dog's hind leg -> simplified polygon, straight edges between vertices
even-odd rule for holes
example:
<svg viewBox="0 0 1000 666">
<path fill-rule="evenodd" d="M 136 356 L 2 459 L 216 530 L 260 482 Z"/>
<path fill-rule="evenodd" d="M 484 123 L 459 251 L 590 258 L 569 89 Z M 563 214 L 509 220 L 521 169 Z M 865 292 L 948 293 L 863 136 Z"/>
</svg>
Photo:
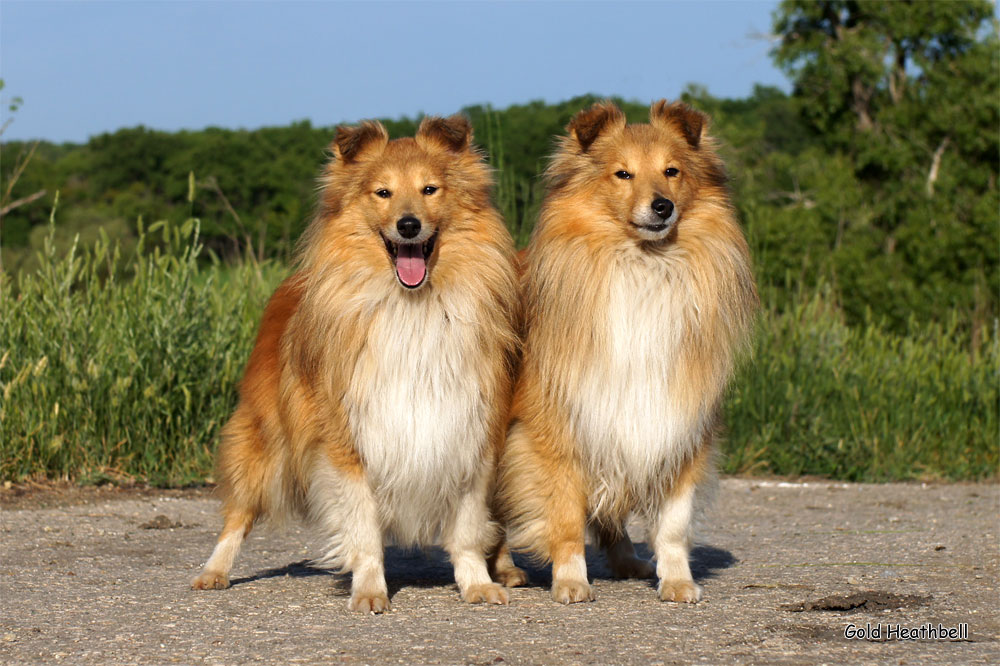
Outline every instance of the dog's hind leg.
<svg viewBox="0 0 1000 666">
<path fill-rule="evenodd" d="M 655 569 L 651 562 L 637 556 L 632 542 L 624 526 L 619 529 L 598 525 L 596 529 L 597 541 L 606 554 L 609 568 L 613 576 L 617 578 L 651 578 L 655 573 Z"/>
<path fill-rule="evenodd" d="M 219 486 L 218 490 L 223 500 L 222 512 L 224 525 L 216 546 L 201 574 L 191 582 L 192 589 L 224 589 L 229 587 L 229 574 L 242 543 L 263 511 L 262 491 L 272 471 L 261 451 L 263 447 L 262 435 L 250 409 L 241 404 L 221 432 L 216 470 Z"/>
<path fill-rule="evenodd" d="M 226 510 L 225 515 L 224 526 L 214 550 L 199 576 L 194 579 L 191 584 L 192 589 L 224 589 L 229 587 L 229 574 L 235 559 L 244 540 L 251 530 L 257 516 L 252 512 L 244 510 Z"/>
<path fill-rule="evenodd" d="M 224 589 L 229 587 L 229 573 L 242 544 L 257 520 L 272 512 L 274 502 L 268 500 L 268 494 L 277 484 L 278 474 L 275 462 L 265 454 L 265 434 L 250 408 L 242 403 L 221 432 L 216 471 L 219 493 L 222 499 L 223 528 L 216 546 L 201 574 L 192 581 L 192 589 Z"/>
<path fill-rule="evenodd" d="M 517 587 L 527 584 L 529 580 L 527 572 L 515 565 L 505 537 L 499 544 L 493 553 L 487 560 L 487 562 L 492 579 L 506 587 Z"/>
</svg>

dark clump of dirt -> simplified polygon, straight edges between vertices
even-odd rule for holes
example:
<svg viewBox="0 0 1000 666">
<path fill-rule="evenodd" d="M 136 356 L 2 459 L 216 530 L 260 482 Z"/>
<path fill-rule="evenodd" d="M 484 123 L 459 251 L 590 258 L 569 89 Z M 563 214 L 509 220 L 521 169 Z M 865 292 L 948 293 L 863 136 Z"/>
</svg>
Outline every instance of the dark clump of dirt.
<svg viewBox="0 0 1000 666">
<path fill-rule="evenodd" d="M 836 612 L 869 611 L 903 608 L 910 608 L 925 605 L 932 599 L 928 596 L 912 595 L 898 595 L 883 591 L 873 591 L 869 590 L 845 595 L 832 595 L 820 599 L 793 604 L 782 605 L 781 610 L 794 612 L 813 611 L 832 611 Z"/>
<path fill-rule="evenodd" d="M 140 529 L 170 529 L 183 527 L 182 523 L 171 521 L 166 515 L 159 514 L 149 521 L 140 525 Z"/>
</svg>

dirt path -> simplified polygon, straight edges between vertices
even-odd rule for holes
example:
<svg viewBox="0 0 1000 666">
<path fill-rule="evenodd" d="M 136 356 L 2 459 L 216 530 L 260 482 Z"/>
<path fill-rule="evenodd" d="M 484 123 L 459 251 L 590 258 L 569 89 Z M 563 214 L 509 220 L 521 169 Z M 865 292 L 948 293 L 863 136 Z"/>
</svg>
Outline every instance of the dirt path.
<svg viewBox="0 0 1000 666">
<path fill-rule="evenodd" d="M 533 570 L 533 587 L 514 590 L 508 607 L 466 606 L 458 600 L 449 567 L 438 551 L 414 554 L 390 551 L 387 564 L 393 613 L 362 617 L 346 610 L 347 591 L 342 579 L 308 566 L 307 559 L 320 553 L 317 543 L 299 528 L 280 533 L 258 530 L 251 536 L 234 569 L 234 587 L 223 592 L 193 592 L 186 585 L 210 552 L 219 524 L 216 501 L 204 493 L 88 494 L 47 507 L 21 501 L 0 511 L 0 662 L 129 663 L 442 663 L 446 664 L 613 663 L 1000 663 L 1000 599 L 998 595 L 1000 490 L 995 484 L 919 485 L 792 484 L 726 479 L 694 553 L 694 574 L 704 587 L 705 601 L 692 607 L 657 602 L 651 581 L 610 581 L 600 555 L 588 553 L 597 601 L 563 608 L 549 600 L 547 570 Z M 929 624 L 968 629 L 968 640 L 861 640 L 844 638 L 847 627 L 915 628 Z"/>
</svg>

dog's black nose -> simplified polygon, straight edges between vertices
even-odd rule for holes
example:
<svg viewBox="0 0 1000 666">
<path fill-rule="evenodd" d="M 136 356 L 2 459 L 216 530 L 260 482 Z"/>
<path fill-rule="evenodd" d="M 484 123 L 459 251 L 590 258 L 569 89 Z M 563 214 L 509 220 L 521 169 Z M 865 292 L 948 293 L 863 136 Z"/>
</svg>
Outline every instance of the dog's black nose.
<svg viewBox="0 0 1000 666">
<path fill-rule="evenodd" d="M 411 216 L 407 216 L 398 220 L 397 225 L 397 230 L 401 236 L 408 239 L 416 237 L 419 233 L 421 229 L 421 224 L 419 220 Z"/>
<path fill-rule="evenodd" d="M 651 205 L 652 209 L 657 216 L 664 220 L 670 217 L 674 210 L 674 204 L 668 199 L 660 197 L 654 200 Z"/>
</svg>

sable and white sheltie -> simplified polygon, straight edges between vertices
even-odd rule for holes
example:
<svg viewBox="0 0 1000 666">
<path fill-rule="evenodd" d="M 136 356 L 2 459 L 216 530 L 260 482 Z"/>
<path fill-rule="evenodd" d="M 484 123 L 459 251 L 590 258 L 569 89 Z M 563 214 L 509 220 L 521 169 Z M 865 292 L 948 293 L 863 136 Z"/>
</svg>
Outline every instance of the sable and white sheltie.
<svg viewBox="0 0 1000 666">
<path fill-rule="evenodd" d="M 702 592 L 693 580 L 688 560 L 696 491 L 713 481 L 713 454 L 721 401 L 738 351 L 748 336 L 758 303 L 747 245 L 729 202 L 724 168 L 707 133 L 707 116 L 683 104 L 659 101 L 651 106 L 649 124 L 627 125 L 624 114 L 612 103 L 600 103 L 573 117 L 548 169 L 548 192 L 526 256 L 524 283 L 525 333 L 521 374 L 516 386 L 510 426 L 499 469 L 498 498 L 508 524 L 508 543 L 553 564 L 553 599 L 566 604 L 593 599 L 584 557 L 585 529 L 592 527 L 615 576 L 652 577 L 653 565 L 637 557 L 624 527 L 633 512 L 646 519 L 662 601 L 697 602 Z"/>
<path fill-rule="evenodd" d="M 390 608 L 382 558 L 387 538 L 407 547 L 440 541 L 450 557 L 461 596 L 467 602 L 507 603 L 506 590 L 491 581 L 484 556 L 497 538 L 490 514 L 497 455 L 505 435 L 515 372 L 520 308 L 513 242 L 491 200 L 492 175 L 472 143 L 471 124 L 462 116 L 424 118 L 415 137 L 391 140 L 377 121 L 337 129 L 332 159 L 322 176 L 318 212 L 300 243 L 298 271 L 282 283 L 269 302 L 240 390 L 240 404 L 223 430 L 216 463 L 224 526 L 215 550 L 192 586 L 197 589 L 225 588 L 239 547 L 257 519 L 297 514 L 315 523 L 330 541 L 321 562 L 352 572 L 350 609 L 377 613 Z"/>
</svg>

